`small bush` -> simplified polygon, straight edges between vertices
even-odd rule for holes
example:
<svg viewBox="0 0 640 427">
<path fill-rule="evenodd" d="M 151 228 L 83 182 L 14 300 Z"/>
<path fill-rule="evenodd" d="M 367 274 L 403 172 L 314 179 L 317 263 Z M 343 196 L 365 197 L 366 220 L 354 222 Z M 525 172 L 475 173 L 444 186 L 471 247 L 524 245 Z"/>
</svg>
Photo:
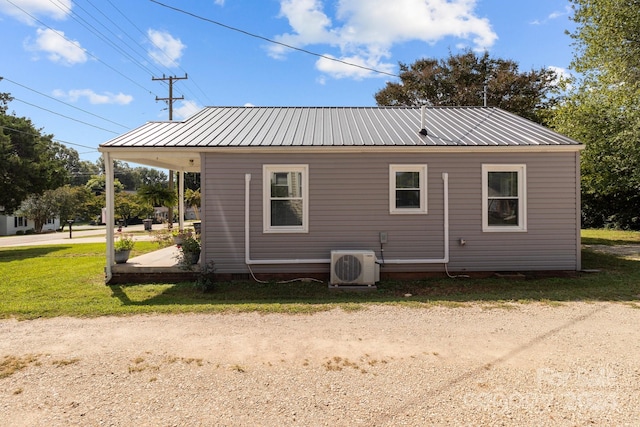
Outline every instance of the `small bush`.
<svg viewBox="0 0 640 427">
<path fill-rule="evenodd" d="M 16 233 L 16 235 L 21 236 L 25 234 L 24 230 L 17 230 Z"/>
</svg>

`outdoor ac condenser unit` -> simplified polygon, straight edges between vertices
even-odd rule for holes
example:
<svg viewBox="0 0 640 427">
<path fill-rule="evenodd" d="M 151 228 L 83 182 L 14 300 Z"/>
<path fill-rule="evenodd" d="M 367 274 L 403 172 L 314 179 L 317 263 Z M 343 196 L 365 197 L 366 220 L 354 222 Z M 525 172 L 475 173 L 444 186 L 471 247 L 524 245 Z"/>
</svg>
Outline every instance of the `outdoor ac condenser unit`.
<svg viewBox="0 0 640 427">
<path fill-rule="evenodd" d="M 380 272 L 379 266 L 376 262 L 376 257 L 374 252 L 369 250 L 333 250 L 331 253 L 331 264 L 330 285 L 373 285 L 379 281 Z"/>
</svg>

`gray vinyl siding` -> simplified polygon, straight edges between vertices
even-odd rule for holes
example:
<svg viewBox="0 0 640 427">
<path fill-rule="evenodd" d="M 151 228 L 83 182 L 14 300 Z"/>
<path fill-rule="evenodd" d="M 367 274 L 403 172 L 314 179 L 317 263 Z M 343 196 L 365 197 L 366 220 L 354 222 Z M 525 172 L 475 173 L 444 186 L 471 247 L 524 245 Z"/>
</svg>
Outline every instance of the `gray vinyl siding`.
<svg viewBox="0 0 640 427">
<path fill-rule="evenodd" d="M 577 234 L 579 217 L 576 186 L 577 165 L 575 152 L 507 153 L 427 153 L 390 154 L 386 153 L 238 154 L 204 153 L 202 169 L 205 235 L 203 252 L 208 260 L 215 260 L 217 274 L 248 273 L 244 260 L 245 240 L 244 226 L 245 174 L 251 174 L 250 211 L 251 259 L 328 259 L 333 249 L 373 249 L 380 259 L 379 232 L 388 232 L 388 243 L 384 245 L 384 259 L 444 258 L 443 207 L 444 199 L 442 173 L 449 173 L 450 271 L 491 271 L 574 270 L 578 267 Z M 262 166 L 266 164 L 309 165 L 309 233 L 263 234 Z M 525 164 L 527 168 L 527 232 L 482 232 L 482 166 L 486 164 Z M 389 213 L 389 164 L 428 164 L 427 198 L 428 214 L 394 215 Z M 329 272 L 328 264 L 252 265 L 253 272 L 288 273 Z M 443 271 L 443 264 L 386 264 L 381 272 L 412 272 Z M 466 240 L 465 247 L 458 244 L 460 237 Z"/>
</svg>

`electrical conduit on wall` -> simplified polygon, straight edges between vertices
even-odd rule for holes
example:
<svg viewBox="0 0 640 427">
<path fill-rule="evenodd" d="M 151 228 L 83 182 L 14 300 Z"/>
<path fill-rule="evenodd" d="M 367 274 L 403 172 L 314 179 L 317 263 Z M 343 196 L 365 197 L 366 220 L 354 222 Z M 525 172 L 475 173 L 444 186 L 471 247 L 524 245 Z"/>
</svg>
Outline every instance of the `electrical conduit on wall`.
<svg viewBox="0 0 640 427">
<path fill-rule="evenodd" d="M 331 263 L 330 258 L 322 259 L 266 259 L 252 260 L 250 254 L 250 190 L 251 174 L 245 174 L 245 263 L 248 265 L 271 265 L 294 264 L 327 264 Z M 441 174 L 444 184 L 444 257 L 440 259 L 385 259 L 385 264 L 436 264 L 441 263 L 446 265 L 449 261 L 449 196 L 448 173 L 445 172 Z"/>
</svg>

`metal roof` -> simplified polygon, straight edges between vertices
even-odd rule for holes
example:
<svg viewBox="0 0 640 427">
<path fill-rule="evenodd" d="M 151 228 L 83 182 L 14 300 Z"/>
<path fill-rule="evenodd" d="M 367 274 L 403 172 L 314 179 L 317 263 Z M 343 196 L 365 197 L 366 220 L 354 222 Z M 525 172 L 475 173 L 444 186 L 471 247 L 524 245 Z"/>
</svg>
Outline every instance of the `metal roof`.
<svg viewBox="0 0 640 427">
<path fill-rule="evenodd" d="M 101 147 L 271 147 L 405 146 L 534 146 L 580 145 L 580 143 L 518 116 L 497 108 L 485 107 L 426 107 L 425 118 L 426 137 L 418 133 L 421 127 L 421 109 L 400 107 L 207 107 L 183 122 L 151 122 L 104 143 Z"/>
<path fill-rule="evenodd" d="M 542 126 L 501 109 L 489 107 L 426 107 L 424 117 L 426 135 L 421 135 L 422 112 L 420 107 L 206 107 L 183 122 L 150 122 L 100 145 L 100 151 L 110 151 L 119 158 L 169 168 L 178 164 L 180 160 L 157 156 L 155 163 L 141 161 L 151 158 L 141 152 L 158 153 L 168 150 L 173 152 L 172 156 L 192 157 L 181 166 L 185 170 L 193 170 L 199 167 L 199 159 L 193 159 L 196 152 L 236 149 L 278 147 L 282 149 L 304 150 L 308 147 L 339 150 L 349 147 L 363 151 L 383 147 L 452 147 L 499 147 L 503 146 L 538 147 L 574 146 L 574 150 L 582 148 L 582 144 Z M 137 156 L 126 157 L 125 152 L 138 151 Z"/>
</svg>

